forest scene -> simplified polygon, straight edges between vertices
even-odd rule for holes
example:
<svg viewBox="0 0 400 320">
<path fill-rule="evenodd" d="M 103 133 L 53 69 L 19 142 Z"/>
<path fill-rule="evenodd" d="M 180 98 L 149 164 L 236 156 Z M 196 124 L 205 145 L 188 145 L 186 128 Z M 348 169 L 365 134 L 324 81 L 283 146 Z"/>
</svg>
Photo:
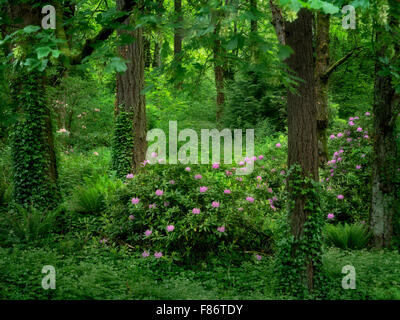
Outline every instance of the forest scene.
<svg viewBox="0 0 400 320">
<path fill-rule="evenodd" d="M 400 0 L 141 0 L 0 0 L 0 300 L 400 300 L 400 119 Z"/>
</svg>

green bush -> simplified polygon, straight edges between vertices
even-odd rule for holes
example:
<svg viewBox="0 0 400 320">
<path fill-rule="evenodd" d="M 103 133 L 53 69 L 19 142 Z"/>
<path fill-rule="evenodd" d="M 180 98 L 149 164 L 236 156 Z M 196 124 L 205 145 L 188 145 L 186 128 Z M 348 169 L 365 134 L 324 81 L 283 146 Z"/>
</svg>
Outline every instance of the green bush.
<svg viewBox="0 0 400 320">
<path fill-rule="evenodd" d="M 343 249 L 357 250 L 366 248 L 371 236 L 369 232 L 367 227 L 363 224 L 349 224 L 345 223 L 336 225 L 328 224 L 325 230 L 325 238 L 327 245 L 337 247 Z"/>
<path fill-rule="evenodd" d="M 227 252 L 241 254 L 245 251 L 270 252 L 272 245 L 272 235 L 276 218 L 280 215 L 280 201 L 281 195 L 278 182 L 282 185 L 283 175 L 275 172 L 270 184 L 257 180 L 257 176 L 265 178 L 273 173 L 266 171 L 264 166 L 265 160 L 257 160 L 253 173 L 243 176 L 227 175 L 225 170 L 233 170 L 229 167 L 214 169 L 209 166 L 190 166 L 190 172 L 186 171 L 184 165 L 148 165 L 132 179 L 127 179 L 126 185 L 120 187 L 107 201 L 107 209 L 104 215 L 104 235 L 115 241 L 121 240 L 142 251 L 162 252 L 177 260 L 190 259 L 196 257 L 199 261 L 211 255 Z M 199 192 L 202 186 L 208 187 L 206 192 Z M 131 203 L 133 198 L 138 198 L 139 202 L 135 204 Z M 173 231 L 168 231 L 166 226 L 174 226 Z M 155 190 L 162 190 L 162 195 L 157 195 Z M 152 231 L 149 236 L 144 235 L 147 230 Z M 195 175 L 201 174 L 201 179 L 195 179 Z M 213 206 L 213 202 L 219 202 L 219 207 Z M 232 193 L 224 193 L 228 188 Z M 199 208 L 200 213 L 192 211 Z M 272 183 L 276 191 L 271 190 Z M 253 197 L 254 203 L 249 197 Z"/>
</svg>

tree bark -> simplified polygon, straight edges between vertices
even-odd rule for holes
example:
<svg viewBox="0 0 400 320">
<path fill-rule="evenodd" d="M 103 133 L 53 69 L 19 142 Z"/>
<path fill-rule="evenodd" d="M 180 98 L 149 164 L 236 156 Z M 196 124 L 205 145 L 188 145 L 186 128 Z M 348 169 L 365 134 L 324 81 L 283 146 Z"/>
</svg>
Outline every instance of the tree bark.
<svg viewBox="0 0 400 320">
<path fill-rule="evenodd" d="M 330 54 L 329 50 L 330 38 L 329 32 L 330 24 L 330 16 L 324 13 L 318 12 L 316 26 L 317 24 L 316 39 L 316 54 L 315 77 L 316 82 L 315 86 L 316 94 L 317 118 L 318 148 L 319 160 L 320 166 L 324 166 L 328 159 L 327 130 L 329 123 L 328 94 L 328 78 L 325 74 L 330 64 Z"/>
<path fill-rule="evenodd" d="M 213 33 L 214 38 L 212 50 L 213 50 L 214 66 L 214 72 L 216 91 L 216 120 L 219 125 L 222 117 L 225 100 L 224 83 L 224 65 L 226 65 L 224 58 L 224 54 L 223 49 L 221 45 L 220 33 L 221 25 L 221 14 L 218 10 L 214 10 L 211 15 L 211 17 L 215 24 L 215 27 Z"/>
<path fill-rule="evenodd" d="M 395 204 L 397 191 L 395 181 L 397 152 L 396 148 L 395 131 L 395 121 L 398 111 L 396 111 L 399 105 L 393 85 L 391 75 L 384 71 L 389 67 L 383 63 L 380 58 L 391 58 L 391 63 L 396 63 L 400 57 L 399 44 L 393 40 L 399 37 L 399 22 L 398 18 L 400 11 L 400 4 L 393 0 L 389 1 L 390 8 L 389 17 L 389 26 L 391 30 L 386 32 L 383 27 L 377 28 L 376 39 L 378 50 L 376 54 L 375 69 L 374 100 L 373 110 L 374 118 L 374 159 L 372 171 L 372 197 L 370 213 L 370 225 L 373 236 L 373 243 L 376 248 L 387 247 L 391 246 L 391 241 L 393 230 L 392 219 L 395 212 Z"/>
<path fill-rule="evenodd" d="M 145 59 L 143 35 L 142 28 L 138 28 L 133 31 L 117 31 L 120 33 L 128 32 L 135 41 L 131 43 L 119 48 L 119 52 L 122 57 L 129 61 L 126 72 L 117 75 L 116 114 L 117 115 L 121 109 L 128 114 L 132 114 L 133 136 L 132 171 L 136 172 L 141 164 L 145 159 L 147 149 L 146 132 L 146 106 L 145 97 L 141 92 L 144 87 L 144 71 Z M 117 0 L 117 9 L 123 8 L 125 0 Z M 124 21 L 124 24 L 129 24 L 133 17 Z"/>
<path fill-rule="evenodd" d="M 287 44 L 295 51 L 287 61 L 288 67 L 294 72 L 294 76 L 301 78 L 305 82 L 299 82 L 297 88 L 297 94 L 288 90 L 287 99 L 288 127 L 288 168 L 298 164 L 302 170 L 303 177 L 311 177 L 313 180 L 318 181 L 318 165 L 317 130 L 315 98 L 315 88 L 313 54 L 312 21 L 312 13 L 302 8 L 298 13 L 298 17 L 294 22 L 285 22 L 285 37 Z M 291 178 L 289 178 L 288 188 L 289 196 L 294 202 L 294 206 L 290 211 L 290 220 L 291 232 L 296 240 L 302 239 L 304 231 L 304 225 L 310 213 L 305 207 L 308 198 L 292 188 Z M 306 265 L 306 274 L 299 275 L 307 284 L 310 291 L 313 286 L 313 280 L 314 268 L 313 261 L 308 261 Z M 295 246 L 292 249 L 292 255 L 296 257 L 301 249 Z"/>
</svg>

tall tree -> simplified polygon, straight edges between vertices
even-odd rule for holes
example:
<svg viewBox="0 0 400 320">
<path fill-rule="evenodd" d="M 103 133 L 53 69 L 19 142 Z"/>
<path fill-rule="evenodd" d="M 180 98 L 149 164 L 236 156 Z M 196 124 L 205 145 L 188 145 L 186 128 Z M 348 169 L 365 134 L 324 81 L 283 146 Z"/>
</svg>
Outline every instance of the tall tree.
<svg viewBox="0 0 400 320">
<path fill-rule="evenodd" d="M 370 224 L 373 236 L 373 240 L 374 246 L 378 248 L 390 246 L 393 230 L 392 218 L 395 212 L 395 204 L 397 191 L 397 187 L 395 182 L 396 172 L 396 160 L 397 154 L 395 136 L 395 121 L 399 111 L 400 101 L 399 91 L 400 87 L 398 84 L 397 93 L 393 83 L 394 79 L 393 72 L 390 72 L 390 66 L 399 72 L 400 68 L 399 62 L 400 56 L 400 32 L 399 28 L 400 14 L 400 2 L 393 0 L 389 0 L 389 12 L 386 24 L 378 26 L 376 30 L 376 50 L 374 96 L 373 112 L 374 116 L 374 159 L 372 171 L 372 199 L 370 215 Z M 380 14 L 378 19 L 381 20 Z"/>
<path fill-rule="evenodd" d="M 314 275 L 314 269 L 317 262 L 313 260 L 313 256 L 319 254 L 315 251 L 307 256 L 301 244 L 316 236 L 305 231 L 305 223 L 318 212 L 319 203 L 313 203 L 313 199 L 305 192 L 307 188 L 313 187 L 305 182 L 298 186 L 296 181 L 308 178 L 318 182 L 318 158 L 315 95 L 313 52 L 312 21 L 313 17 L 311 12 L 303 8 L 297 14 L 297 19 L 292 22 L 285 22 L 285 35 L 286 43 L 295 51 L 286 62 L 294 76 L 301 79 L 296 87 L 296 92 L 288 91 L 287 98 L 288 130 L 288 168 L 300 167 L 300 177 L 290 175 L 288 181 L 289 198 L 293 204 L 289 209 L 290 229 L 294 239 L 290 251 L 292 258 L 296 259 L 305 256 L 303 269 L 297 270 L 299 281 L 306 284 L 311 291 L 313 287 Z"/>
<path fill-rule="evenodd" d="M 30 70 L 21 64 L 16 64 L 9 73 L 10 89 L 13 108 L 18 118 L 13 127 L 12 139 L 14 198 L 16 202 L 25 205 L 32 205 L 39 208 L 53 207 L 59 200 L 59 190 L 57 182 L 58 177 L 51 114 L 50 110 L 44 98 L 44 94 L 47 81 L 45 72 L 35 70 Z M 9 17 L 12 22 L 8 34 L 30 25 L 40 26 L 41 22 L 41 9 L 34 5 L 34 1 L 14 1 L 8 3 Z M 13 43 L 14 60 L 34 57 L 37 46 L 37 37 L 28 34 L 25 39 Z"/>
<path fill-rule="evenodd" d="M 120 47 L 119 48 L 119 53 L 128 63 L 126 72 L 117 74 L 117 86 L 115 114 L 116 116 L 116 124 L 114 136 L 113 166 L 119 175 L 123 175 L 131 171 L 136 172 L 141 164 L 145 159 L 147 149 L 146 132 L 146 106 L 145 97 L 142 93 L 144 86 L 145 53 L 144 46 L 143 31 L 141 27 L 132 29 L 135 21 L 135 17 L 129 17 L 122 23 L 126 28 L 118 31 L 119 35 L 128 34 L 133 41 Z M 123 10 L 126 0 L 117 0 L 117 10 Z M 131 138 L 133 134 L 133 145 Z"/>
</svg>

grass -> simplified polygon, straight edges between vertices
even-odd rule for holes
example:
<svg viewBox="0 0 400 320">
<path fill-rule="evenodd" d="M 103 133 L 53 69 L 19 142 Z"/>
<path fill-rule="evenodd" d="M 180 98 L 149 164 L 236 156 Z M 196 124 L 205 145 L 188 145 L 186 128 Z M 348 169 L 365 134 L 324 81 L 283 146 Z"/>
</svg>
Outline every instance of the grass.
<svg viewBox="0 0 400 320">
<path fill-rule="evenodd" d="M 256 299 L 285 299 L 274 292 L 274 260 L 270 257 L 264 257 L 260 262 L 251 257 L 238 266 L 231 265 L 226 261 L 211 261 L 207 264 L 195 267 L 182 267 L 152 258 L 142 259 L 139 253 L 134 254 L 91 243 L 80 249 L 68 245 L 64 239 L 59 244 L 41 248 L 16 246 L 12 248 L 0 248 L 0 299 L 167 299 Z M 384 251 L 345 251 L 338 249 L 329 249 L 324 256 L 324 270 L 330 281 L 326 291 L 327 298 L 334 299 L 400 299 L 400 256 L 398 252 Z M 341 281 L 344 276 L 341 272 L 343 266 L 349 264 L 355 266 L 357 287 L 354 291 L 341 289 Z M 43 265 L 53 265 L 56 270 L 56 290 L 45 290 L 41 288 L 41 281 L 44 276 L 41 272 Z"/>
</svg>

